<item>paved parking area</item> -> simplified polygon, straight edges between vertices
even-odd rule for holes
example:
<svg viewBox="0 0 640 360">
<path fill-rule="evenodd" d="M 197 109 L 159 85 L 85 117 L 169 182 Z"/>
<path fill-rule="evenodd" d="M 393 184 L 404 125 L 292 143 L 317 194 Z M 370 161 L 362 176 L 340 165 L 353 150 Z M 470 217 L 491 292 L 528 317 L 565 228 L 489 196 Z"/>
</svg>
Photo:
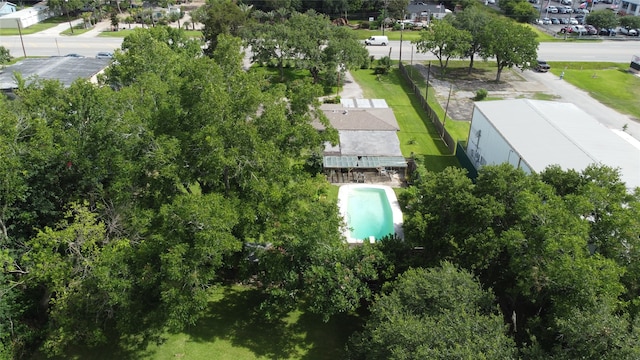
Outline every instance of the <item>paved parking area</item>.
<svg viewBox="0 0 640 360">
<path fill-rule="evenodd" d="M 580 4 L 579 0 L 573 0 L 572 6 L 572 13 L 548 13 L 546 10 L 547 6 L 554 6 L 557 8 L 568 6 L 568 5 L 561 4 L 560 0 L 554 1 L 540 1 L 540 3 L 536 5 L 541 7 L 539 19 L 550 18 L 564 19 L 574 18 L 578 15 L 584 15 L 586 18 L 586 14 L 575 13 L 575 10 L 579 8 Z M 538 25 L 539 28 L 551 34 L 556 34 L 564 27 L 569 25 L 566 24 L 548 24 L 544 25 Z M 616 5 L 602 2 L 586 7 L 590 11 L 611 9 L 611 7 Z M 628 36 L 619 34 L 615 36 L 625 38 Z M 619 0 L 610 0 L 614 2 Z"/>
</svg>

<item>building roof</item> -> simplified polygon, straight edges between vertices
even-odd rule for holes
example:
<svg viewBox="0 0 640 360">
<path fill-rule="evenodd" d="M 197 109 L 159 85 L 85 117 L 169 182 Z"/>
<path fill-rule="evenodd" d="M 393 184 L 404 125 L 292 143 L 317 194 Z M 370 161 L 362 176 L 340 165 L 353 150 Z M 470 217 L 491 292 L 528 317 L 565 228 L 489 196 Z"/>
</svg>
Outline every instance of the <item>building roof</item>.
<svg viewBox="0 0 640 360">
<path fill-rule="evenodd" d="M 475 106 L 519 155 L 523 158 L 533 171 L 540 172 L 550 165 L 556 164 L 565 169 L 582 170 L 591 164 L 600 164 L 620 169 L 621 180 L 625 182 L 628 188 L 640 187 L 640 150 L 626 138 L 618 135 L 575 105 L 570 103 L 523 99 L 477 102 Z"/>
<path fill-rule="evenodd" d="M 398 131 L 399 127 L 392 110 L 389 108 L 384 99 L 342 99 L 340 104 L 323 104 L 320 108 L 328 119 L 333 128 L 340 130 L 354 130 L 377 131 Z M 313 125 L 320 129 L 324 128 L 318 121 Z"/>
<path fill-rule="evenodd" d="M 338 130 L 339 138 L 339 144 L 334 146 L 329 143 L 325 143 L 324 156 L 324 167 L 358 167 L 362 168 L 371 167 L 406 167 L 406 163 L 400 149 L 400 144 L 397 134 L 399 127 L 392 110 L 388 106 L 384 99 L 341 99 L 341 104 L 322 104 L 321 109 L 330 122 L 331 126 Z M 318 122 L 313 125 L 320 129 L 325 128 Z"/>
<path fill-rule="evenodd" d="M 42 58 L 24 59 L 13 65 L 7 67 L 0 71 L 0 90 L 10 90 L 18 87 L 14 77 L 14 73 L 20 73 L 24 79 L 29 80 L 36 78 L 58 80 L 65 86 L 69 86 L 76 80 L 80 78 L 90 79 L 103 70 L 109 65 L 111 59 L 82 58 L 70 57 L 52 57 L 48 58 Z"/>
</svg>

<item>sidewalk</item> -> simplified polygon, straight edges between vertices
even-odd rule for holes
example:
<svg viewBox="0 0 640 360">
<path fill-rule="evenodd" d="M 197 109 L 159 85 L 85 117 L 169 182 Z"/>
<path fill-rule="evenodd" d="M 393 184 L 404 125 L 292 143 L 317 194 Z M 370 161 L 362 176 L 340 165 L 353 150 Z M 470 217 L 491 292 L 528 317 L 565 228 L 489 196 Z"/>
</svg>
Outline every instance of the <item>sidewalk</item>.
<svg viewBox="0 0 640 360">
<path fill-rule="evenodd" d="M 25 36 L 25 37 L 36 36 L 40 37 L 45 36 L 55 37 L 60 35 L 63 31 L 71 29 L 69 22 L 63 22 L 51 28 L 31 34 Z M 79 25 L 84 21 L 81 19 L 71 20 L 71 23 L 74 28 Z"/>
</svg>

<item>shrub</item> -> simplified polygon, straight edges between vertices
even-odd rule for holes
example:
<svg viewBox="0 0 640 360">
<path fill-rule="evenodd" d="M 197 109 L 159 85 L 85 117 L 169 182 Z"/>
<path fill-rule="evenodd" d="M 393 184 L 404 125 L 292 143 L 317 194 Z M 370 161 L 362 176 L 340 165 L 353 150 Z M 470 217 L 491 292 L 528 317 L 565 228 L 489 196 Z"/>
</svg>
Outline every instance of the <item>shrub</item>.
<svg viewBox="0 0 640 360">
<path fill-rule="evenodd" d="M 361 22 L 359 27 L 362 29 L 370 29 L 370 27 L 371 25 L 369 21 L 363 21 Z"/>
<path fill-rule="evenodd" d="M 479 101 L 483 100 L 487 97 L 488 93 L 489 92 L 485 89 L 481 88 L 476 91 L 476 94 L 474 98 L 475 101 Z"/>
</svg>

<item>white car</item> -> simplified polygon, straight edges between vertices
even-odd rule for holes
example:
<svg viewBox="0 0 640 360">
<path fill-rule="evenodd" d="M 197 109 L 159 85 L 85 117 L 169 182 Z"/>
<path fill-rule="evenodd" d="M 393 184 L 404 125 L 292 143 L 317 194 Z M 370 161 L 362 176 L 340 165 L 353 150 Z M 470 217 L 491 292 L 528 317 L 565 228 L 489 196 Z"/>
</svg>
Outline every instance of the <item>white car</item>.
<svg viewBox="0 0 640 360">
<path fill-rule="evenodd" d="M 572 25 L 578 25 L 579 23 L 577 19 L 572 17 L 573 18 L 569 18 L 569 24 Z"/>
<path fill-rule="evenodd" d="M 561 0 L 561 4 L 566 5 L 572 5 L 572 0 Z"/>
<path fill-rule="evenodd" d="M 551 5 L 546 8 L 546 11 L 549 13 L 557 14 L 558 12 L 558 10 L 556 6 Z"/>
</svg>

